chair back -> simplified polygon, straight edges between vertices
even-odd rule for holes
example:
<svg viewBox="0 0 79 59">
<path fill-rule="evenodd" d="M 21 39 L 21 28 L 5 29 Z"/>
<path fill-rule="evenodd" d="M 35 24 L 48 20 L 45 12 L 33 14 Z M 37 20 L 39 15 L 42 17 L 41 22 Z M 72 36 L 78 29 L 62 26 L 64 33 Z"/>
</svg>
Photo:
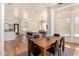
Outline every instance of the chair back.
<svg viewBox="0 0 79 59">
<path fill-rule="evenodd" d="M 56 42 L 54 44 L 55 48 L 55 52 L 57 52 L 59 47 L 58 41 L 56 39 Z"/>
<path fill-rule="evenodd" d="M 34 51 L 35 45 L 32 40 L 28 39 L 28 49 L 29 53 L 32 53 L 33 55 Z"/>
<path fill-rule="evenodd" d="M 63 49 L 61 50 L 64 51 L 65 47 L 65 38 L 63 36 L 60 40 L 60 44 L 59 47 Z"/>
<path fill-rule="evenodd" d="M 53 35 L 59 37 L 61 35 L 56 33 Z"/>
<path fill-rule="evenodd" d="M 39 38 L 39 35 L 34 35 L 34 38 Z"/>
</svg>

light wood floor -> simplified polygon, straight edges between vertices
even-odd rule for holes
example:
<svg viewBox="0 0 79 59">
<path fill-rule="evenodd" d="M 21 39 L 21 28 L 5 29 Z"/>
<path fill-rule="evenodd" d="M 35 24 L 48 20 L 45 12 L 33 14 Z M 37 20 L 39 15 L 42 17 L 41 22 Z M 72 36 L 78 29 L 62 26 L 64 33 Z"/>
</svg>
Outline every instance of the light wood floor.
<svg viewBox="0 0 79 59">
<path fill-rule="evenodd" d="M 4 52 L 6 56 L 10 56 L 19 54 L 20 53 L 24 52 L 28 50 L 27 48 L 27 44 L 28 44 L 27 40 L 22 38 L 21 36 L 20 36 L 15 39 L 17 40 L 9 41 L 5 41 L 4 46 Z"/>
<path fill-rule="evenodd" d="M 79 44 L 72 43 L 68 43 L 68 41 L 65 46 L 67 47 L 75 50 L 73 54 L 73 56 L 79 56 Z"/>
<path fill-rule="evenodd" d="M 19 37 L 17 37 L 15 41 L 5 41 L 4 46 L 4 52 L 6 56 L 11 56 L 16 55 L 23 52 L 28 51 L 27 45 L 28 47 L 27 43 L 28 45 L 28 43 L 26 38 L 22 38 L 20 35 Z M 79 44 L 67 43 L 66 42 L 65 46 L 70 48 L 74 48 L 75 49 L 75 53 L 74 51 L 73 56 L 79 56 Z"/>
</svg>

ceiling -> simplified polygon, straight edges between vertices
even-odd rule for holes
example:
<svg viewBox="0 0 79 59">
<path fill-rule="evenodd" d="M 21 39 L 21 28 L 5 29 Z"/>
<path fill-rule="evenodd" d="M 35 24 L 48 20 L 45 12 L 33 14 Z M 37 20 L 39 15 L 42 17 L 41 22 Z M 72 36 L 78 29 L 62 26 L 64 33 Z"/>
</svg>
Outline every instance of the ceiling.
<svg viewBox="0 0 79 59">
<path fill-rule="evenodd" d="M 17 15 L 19 12 L 19 16 L 22 16 L 22 12 L 24 15 L 24 13 L 29 12 L 32 14 L 33 13 L 37 14 L 38 12 L 38 14 L 42 13 L 47 10 L 47 7 L 51 7 L 53 9 L 59 9 L 64 7 L 64 8 L 70 5 L 73 5 L 73 3 L 65 3 L 61 4 L 55 3 L 5 3 L 5 16 L 9 15 L 10 16 L 14 16 L 15 13 Z M 79 4 L 78 7 L 73 7 L 75 8 L 79 8 Z M 67 7 L 66 9 L 68 9 Z"/>
<path fill-rule="evenodd" d="M 26 9 L 30 9 L 28 8 L 33 9 L 37 9 L 41 10 L 47 8 L 47 7 L 51 7 L 55 9 L 59 8 L 73 4 L 71 3 L 65 3 L 61 4 L 55 3 L 8 3 L 8 5 L 22 9 L 25 8 Z"/>
</svg>

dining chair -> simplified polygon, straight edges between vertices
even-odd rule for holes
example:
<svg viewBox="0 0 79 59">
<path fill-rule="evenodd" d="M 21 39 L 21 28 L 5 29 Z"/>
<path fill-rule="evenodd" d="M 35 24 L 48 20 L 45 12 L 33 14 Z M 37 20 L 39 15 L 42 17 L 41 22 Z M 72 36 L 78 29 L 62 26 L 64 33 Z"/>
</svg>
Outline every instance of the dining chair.
<svg viewBox="0 0 79 59">
<path fill-rule="evenodd" d="M 39 38 L 39 35 L 34 35 L 34 38 Z"/>
<path fill-rule="evenodd" d="M 62 37 L 62 42 L 63 40 L 62 45 L 62 52 L 64 52 L 65 48 L 65 39 L 66 38 Z"/>
<path fill-rule="evenodd" d="M 59 47 L 57 39 L 55 43 L 51 45 L 51 49 L 50 47 L 47 51 L 51 53 L 55 56 L 56 53 L 58 53 L 58 49 Z"/>
<path fill-rule="evenodd" d="M 31 56 L 31 55 L 38 56 L 41 52 L 41 50 L 36 46 L 38 45 L 34 44 L 32 40 L 28 39 L 28 55 Z"/>
<path fill-rule="evenodd" d="M 59 51 L 61 56 L 61 53 L 63 53 L 65 49 L 65 38 L 63 36 L 60 40 Z"/>
<path fill-rule="evenodd" d="M 54 36 L 59 37 L 60 35 L 61 34 L 54 33 Z"/>
</svg>

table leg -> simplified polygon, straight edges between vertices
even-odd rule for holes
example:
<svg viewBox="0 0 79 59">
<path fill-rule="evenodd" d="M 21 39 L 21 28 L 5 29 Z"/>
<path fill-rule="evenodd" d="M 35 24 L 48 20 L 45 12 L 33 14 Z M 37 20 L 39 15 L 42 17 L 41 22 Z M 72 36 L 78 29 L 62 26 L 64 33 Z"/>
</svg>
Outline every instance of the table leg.
<svg viewBox="0 0 79 59">
<path fill-rule="evenodd" d="M 46 56 L 47 52 L 46 54 L 46 49 L 42 48 L 41 50 L 41 54 L 42 56 Z"/>
</svg>

